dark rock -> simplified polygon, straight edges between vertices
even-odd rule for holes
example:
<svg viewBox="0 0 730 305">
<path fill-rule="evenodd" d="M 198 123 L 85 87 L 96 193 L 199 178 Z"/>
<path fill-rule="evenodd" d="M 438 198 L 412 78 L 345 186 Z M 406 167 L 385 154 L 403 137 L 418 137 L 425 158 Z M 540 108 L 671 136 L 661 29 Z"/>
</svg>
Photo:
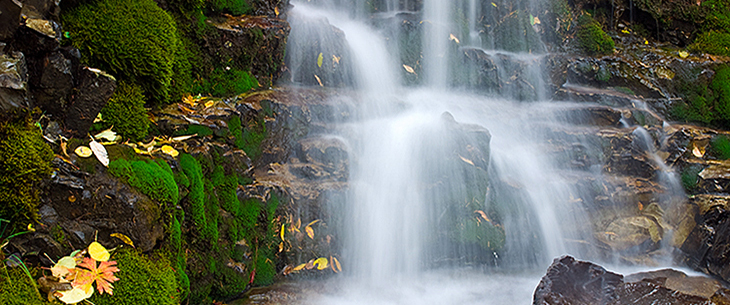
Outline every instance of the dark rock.
<svg viewBox="0 0 730 305">
<path fill-rule="evenodd" d="M 74 84 L 74 80 L 71 60 L 67 59 L 59 52 L 55 52 L 48 55 L 42 60 L 39 73 L 41 77 L 34 79 L 38 84 L 33 84 L 32 91 L 35 98 L 35 105 L 46 111 L 46 113 L 54 117 L 62 117 L 68 103 Z"/>
<path fill-rule="evenodd" d="M 727 281 L 730 281 L 730 212 L 728 203 L 730 200 L 727 196 L 717 195 L 696 195 L 691 198 L 691 202 L 699 207 L 699 213 L 696 225 L 680 248 L 684 254 L 683 261 L 689 266 L 709 274 L 715 275 Z"/>
<path fill-rule="evenodd" d="M 354 82 L 352 57 L 344 33 L 339 29 L 333 26 L 325 19 L 311 19 L 311 17 L 293 14 L 288 17 L 293 29 L 288 41 L 286 59 L 290 75 L 284 77 L 295 83 L 311 86 L 318 86 L 335 87 L 352 86 Z M 322 58 L 320 66 L 319 60 L 320 53 Z"/>
<path fill-rule="evenodd" d="M 544 77 L 541 73 L 543 57 L 535 56 L 523 58 L 505 53 L 488 53 L 481 49 L 473 48 L 463 48 L 461 51 L 463 55 L 462 59 L 467 69 L 469 83 L 462 83 L 458 85 L 490 93 L 495 93 L 520 100 L 533 100 L 544 98 L 542 90 Z"/>
<path fill-rule="evenodd" d="M 29 18 L 40 19 L 54 19 L 59 16 L 60 10 L 59 4 L 61 0 L 21 0 L 23 6 L 22 10 L 22 14 Z"/>
<path fill-rule="evenodd" d="M 15 0 L 0 0 L 0 16 L 3 16 L 0 19 L 0 41 L 8 41 L 15 33 L 18 27 L 20 26 L 22 5 L 19 1 Z"/>
<path fill-rule="evenodd" d="M 534 293 L 533 304 L 537 305 L 550 304 L 575 305 L 608 304 L 614 305 L 633 304 L 722 304 L 725 290 L 720 282 L 708 278 L 696 277 L 688 277 L 679 271 L 667 270 L 630 275 L 625 278 L 621 275 L 607 271 L 603 268 L 590 262 L 577 261 L 568 255 L 554 260 Z"/>
<path fill-rule="evenodd" d="M 27 95 L 27 87 L 28 73 L 24 54 L 19 52 L 5 53 L 0 51 L 0 110 L 6 111 L 15 108 L 28 106 Z"/>
<path fill-rule="evenodd" d="M 262 86 L 269 86 L 282 74 L 287 37 L 290 31 L 290 26 L 285 20 L 259 16 L 232 16 L 225 19 L 211 21 L 212 25 L 218 30 L 218 35 L 208 41 L 211 53 L 221 64 L 242 65 L 251 65 L 245 66 L 233 67 L 245 70 L 250 70 Z"/>
<path fill-rule="evenodd" d="M 72 135 L 81 138 L 85 137 L 94 120 L 100 111 L 106 104 L 116 88 L 116 81 L 114 77 L 96 69 L 86 67 L 82 69 L 78 78 L 78 83 L 77 90 L 66 114 L 65 125 Z"/>
<path fill-rule="evenodd" d="M 536 289 L 533 298 L 533 305 L 554 304 L 614 304 L 618 298 L 616 290 L 619 285 L 623 283 L 623 276 L 618 274 L 607 271 L 602 267 L 589 262 L 577 261 L 568 255 L 554 260 Z"/>
<path fill-rule="evenodd" d="M 27 19 L 24 26 L 20 27 L 17 33 L 18 37 L 23 37 L 23 39 L 15 39 L 12 43 L 14 49 L 21 51 L 30 57 L 42 57 L 46 54 L 56 51 L 60 46 L 59 37 L 60 39 L 60 28 L 59 24 L 51 20 L 39 19 Z"/>
</svg>

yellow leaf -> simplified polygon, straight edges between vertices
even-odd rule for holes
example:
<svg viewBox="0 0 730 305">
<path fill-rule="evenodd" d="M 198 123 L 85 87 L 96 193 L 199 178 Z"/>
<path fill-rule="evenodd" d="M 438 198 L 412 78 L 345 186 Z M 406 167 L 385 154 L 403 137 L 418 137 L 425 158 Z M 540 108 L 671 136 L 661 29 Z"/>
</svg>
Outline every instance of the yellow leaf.
<svg viewBox="0 0 730 305">
<path fill-rule="evenodd" d="M 284 243 L 282 241 L 279 245 L 279 251 L 278 251 L 279 253 L 283 251 L 284 247 Z"/>
<path fill-rule="evenodd" d="M 285 235 L 285 224 L 282 224 L 280 232 L 280 237 L 283 242 Z"/>
<path fill-rule="evenodd" d="M 695 146 L 692 151 L 693 155 L 698 158 L 702 158 L 704 154 L 700 149 L 699 147 Z"/>
<path fill-rule="evenodd" d="M 402 65 L 405 70 L 409 73 L 414 74 L 416 74 L 413 68 L 410 66 L 404 64 Z"/>
<path fill-rule="evenodd" d="M 498 5 L 493 2 L 491 2 L 492 6 L 497 7 L 497 6 Z"/>
<path fill-rule="evenodd" d="M 459 156 L 462 161 L 473 166 L 474 166 L 474 163 L 472 161 L 461 156 Z"/>
<path fill-rule="evenodd" d="M 533 22 L 535 24 L 539 24 L 541 23 L 538 17 L 536 16 L 535 15 Z"/>
<path fill-rule="evenodd" d="M 314 232 L 312 227 L 311 226 L 307 226 L 306 225 L 305 230 L 307 234 L 310 238 L 310 239 L 314 239 Z"/>
<path fill-rule="evenodd" d="M 85 146 L 78 146 L 74 151 L 74 153 L 80 157 L 85 158 L 86 158 L 90 157 L 93 153 L 90 148 L 89 148 Z"/>
<path fill-rule="evenodd" d="M 181 142 L 187 140 L 196 136 L 197 136 L 197 134 L 193 134 L 193 135 L 180 136 L 171 138 L 171 141 L 174 142 Z"/>
<path fill-rule="evenodd" d="M 276 8 L 274 9 L 276 17 L 278 17 L 280 13 L 279 14 L 279 10 L 278 7 L 274 7 Z"/>
<path fill-rule="evenodd" d="M 182 98 L 182 102 L 183 102 L 191 106 L 191 107 L 195 107 L 196 105 L 195 99 L 189 94 Z"/>
<path fill-rule="evenodd" d="M 59 278 L 64 277 L 69 273 L 70 273 L 70 269 L 74 269 L 76 267 L 76 263 L 75 259 L 71 256 L 65 256 L 58 261 L 51 269 L 52 275 Z"/>
<path fill-rule="evenodd" d="M 683 57 L 683 59 L 688 57 L 689 55 L 689 53 L 685 51 L 679 51 L 678 54 L 682 59 Z"/>
<path fill-rule="evenodd" d="M 295 267 L 294 267 L 292 271 L 295 272 L 300 271 L 305 268 L 305 266 L 308 264 L 304 263 L 299 265 Z"/>
<path fill-rule="evenodd" d="M 457 37 L 452 34 L 450 34 L 449 40 L 455 41 L 458 45 L 460 42 L 460 41 Z"/>
<path fill-rule="evenodd" d="M 310 226 L 311 226 L 319 222 L 321 220 L 315 220 L 311 222 L 307 225 Z"/>
<path fill-rule="evenodd" d="M 318 67 L 320 67 L 321 69 L 323 62 L 323 53 L 320 52 L 317 59 L 317 63 Z"/>
<path fill-rule="evenodd" d="M 110 255 L 106 248 L 99 243 L 95 241 L 90 244 L 88 248 L 88 252 L 92 259 L 102 262 L 104 261 L 108 261 L 110 257 Z"/>
<path fill-rule="evenodd" d="M 90 297 L 93 293 L 94 289 L 90 286 L 86 287 L 88 289 L 83 289 L 80 285 L 79 287 L 75 287 L 71 290 L 67 291 L 61 291 L 57 292 L 62 296 L 58 299 L 67 304 L 75 304 L 80 302 Z"/>
<path fill-rule="evenodd" d="M 339 64 L 340 62 L 341 57 L 335 56 L 337 55 L 332 55 L 333 59 L 333 64 Z"/>
<path fill-rule="evenodd" d="M 162 152 L 173 157 L 177 157 L 179 154 L 179 152 L 175 149 L 172 147 L 168 145 L 164 145 L 161 149 Z"/>
<path fill-rule="evenodd" d="M 127 236 L 123 234 L 119 233 L 113 233 L 109 235 L 112 237 L 114 237 L 119 239 L 126 244 L 134 248 L 135 247 L 131 239 Z"/>
<path fill-rule="evenodd" d="M 206 102 L 204 106 L 206 107 L 204 108 L 208 108 L 214 105 L 214 101 L 210 101 Z"/>
<path fill-rule="evenodd" d="M 486 216 L 485 212 L 484 212 L 480 210 L 476 210 L 475 213 L 478 213 L 482 218 L 488 222 L 492 223 L 491 222 L 491 220 Z"/>
<path fill-rule="evenodd" d="M 316 259 L 313 264 L 318 270 L 322 270 L 328 267 L 329 265 L 327 258 L 321 257 L 317 259 Z"/>
<path fill-rule="evenodd" d="M 333 269 L 336 273 L 341 272 L 342 270 L 339 260 L 335 257 L 331 257 Z"/>
<path fill-rule="evenodd" d="M 649 43 L 648 40 L 645 40 L 644 43 L 646 45 L 650 44 Z"/>
</svg>

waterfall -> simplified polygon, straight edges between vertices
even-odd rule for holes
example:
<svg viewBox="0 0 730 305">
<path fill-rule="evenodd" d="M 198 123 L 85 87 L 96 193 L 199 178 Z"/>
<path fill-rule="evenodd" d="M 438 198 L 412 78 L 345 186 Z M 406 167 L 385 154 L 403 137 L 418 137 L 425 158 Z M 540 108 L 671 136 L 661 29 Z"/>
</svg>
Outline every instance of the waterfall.
<svg viewBox="0 0 730 305">
<path fill-rule="evenodd" d="M 420 22 L 411 22 L 404 12 L 414 8 L 408 1 L 367 2 L 368 7 L 360 1 L 333 3 L 293 1 L 292 24 L 288 67 L 304 67 L 297 53 L 305 42 L 316 40 L 325 60 L 350 61 L 352 70 L 343 72 L 337 64 L 325 75 L 317 75 L 318 84 L 330 82 L 353 89 L 358 101 L 353 121 L 345 123 L 338 129 L 350 148 L 350 187 L 342 229 L 345 234 L 342 257 L 350 284 L 346 296 L 319 296 L 317 304 L 432 304 L 448 303 L 471 304 L 502 304 L 516 301 L 529 302 L 536 280 L 553 258 L 567 254 L 590 259 L 592 254 L 584 244 L 593 239 L 593 230 L 584 210 L 585 191 L 575 186 L 582 177 L 564 163 L 575 151 L 562 151 L 554 142 L 565 141 L 581 150 L 598 151 L 591 141 L 576 143 L 568 131 L 581 127 L 566 117 L 574 105 L 549 101 L 541 65 L 543 46 L 531 47 L 532 27 L 525 27 L 528 9 L 507 16 L 517 19 L 511 32 L 526 33 L 523 37 L 508 37 L 510 41 L 524 39 L 513 47 L 499 44 L 498 37 L 482 42 L 486 28 L 479 16 L 485 14 L 482 2 L 471 0 L 451 1 L 425 0 L 421 9 Z M 335 49 L 338 42 L 299 30 L 301 19 L 324 20 L 339 30 L 348 44 L 345 51 Z M 477 65 L 467 60 L 480 60 L 495 67 L 495 81 L 457 78 Z M 404 57 L 402 37 L 420 37 L 422 44 L 409 47 L 422 48 L 422 57 Z M 293 72 L 292 81 L 305 83 L 311 77 L 303 74 L 325 73 L 320 58 L 314 71 Z M 490 269 L 487 277 L 463 270 L 465 266 Z M 389 13 L 376 18 L 362 12 L 369 10 L 373 13 Z M 474 295 L 473 299 L 458 299 L 461 293 Z M 467 18 L 460 24 L 453 20 L 455 15 Z M 491 5 L 508 7 L 509 2 L 502 1 Z M 417 33 L 403 33 L 404 24 Z M 514 71 L 519 71 L 520 80 L 513 79 Z M 377 21 L 395 17 L 395 22 Z M 484 45 L 494 45 L 493 49 L 483 50 Z"/>
</svg>

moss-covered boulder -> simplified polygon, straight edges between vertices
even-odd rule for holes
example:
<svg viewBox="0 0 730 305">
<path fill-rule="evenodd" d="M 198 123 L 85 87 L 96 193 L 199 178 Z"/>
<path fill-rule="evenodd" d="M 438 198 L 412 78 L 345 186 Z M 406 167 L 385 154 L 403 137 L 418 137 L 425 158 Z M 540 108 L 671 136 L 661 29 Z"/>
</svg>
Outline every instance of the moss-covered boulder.
<svg viewBox="0 0 730 305">
<path fill-rule="evenodd" d="M 614 47 L 615 45 L 613 39 L 607 34 L 603 30 L 600 24 L 588 14 L 584 13 L 578 18 L 577 41 L 579 48 L 588 55 L 605 55 L 613 53 Z"/>
</svg>

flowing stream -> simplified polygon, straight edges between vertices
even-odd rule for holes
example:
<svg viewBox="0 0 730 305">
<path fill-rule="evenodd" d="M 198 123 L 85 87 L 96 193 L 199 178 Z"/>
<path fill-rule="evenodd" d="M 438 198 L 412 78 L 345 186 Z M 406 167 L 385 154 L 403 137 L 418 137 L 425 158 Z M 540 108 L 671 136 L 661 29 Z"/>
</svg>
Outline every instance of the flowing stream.
<svg viewBox="0 0 730 305">
<path fill-rule="evenodd" d="M 517 53 L 480 49 L 486 44 L 475 27 L 480 5 L 478 1 L 425 0 L 422 12 L 422 57 L 417 68 L 400 64 L 397 51 L 410 46 L 399 45 L 403 40 L 384 34 L 395 31 L 382 25 L 374 26 L 374 19 L 409 14 L 409 1 L 386 1 L 383 13 L 366 14 L 360 1 L 313 1 L 293 1 L 291 40 L 307 41 L 323 34 L 303 30 L 302 20 L 325 20 L 344 33 L 353 67 L 353 79 L 347 80 L 358 92 L 357 119 L 342 125 L 340 135 L 350 147 L 350 191 L 344 217 L 343 274 L 332 281 L 337 283 L 337 292 L 314 294 L 304 303 L 311 304 L 526 304 L 531 302 L 533 291 L 553 258 L 568 254 L 584 259 L 592 259 L 592 253 L 581 242 L 591 239 L 592 230 L 578 198 L 581 194 L 570 171 L 560 160 L 566 153 L 553 150 L 548 137 L 551 131 L 576 128 L 561 115 L 571 104 L 547 100 L 538 62 L 542 54 Z M 527 73 L 537 85 L 534 101 L 516 101 L 515 92 L 505 91 L 487 95 L 458 89 L 451 77 L 460 71 L 449 59 L 464 46 L 474 47 L 485 54 L 504 57 L 530 67 Z M 475 212 L 477 224 L 502 229 L 504 245 L 485 244 L 480 246 L 459 246 L 458 240 L 473 237 L 464 230 L 451 234 L 446 215 L 454 208 L 443 207 L 442 200 L 470 198 L 456 205 Z M 457 11 L 468 19 L 464 31 L 453 18 Z M 452 141 L 452 128 L 468 130 L 459 141 Z M 422 80 L 420 85 L 406 85 L 405 77 L 414 77 L 413 73 Z M 478 173 L 488 173 L 488 183 L 479 185 Z M 473 194 L 474 185 L 480 186 L 478 194 Z M 438 160 L 456 159 L 452 164 Z M 469 224 L 457 223 L 456 227 L 463 228 Z M 592 169 L 599 177 L 601 169 Z"/>
</svg>

